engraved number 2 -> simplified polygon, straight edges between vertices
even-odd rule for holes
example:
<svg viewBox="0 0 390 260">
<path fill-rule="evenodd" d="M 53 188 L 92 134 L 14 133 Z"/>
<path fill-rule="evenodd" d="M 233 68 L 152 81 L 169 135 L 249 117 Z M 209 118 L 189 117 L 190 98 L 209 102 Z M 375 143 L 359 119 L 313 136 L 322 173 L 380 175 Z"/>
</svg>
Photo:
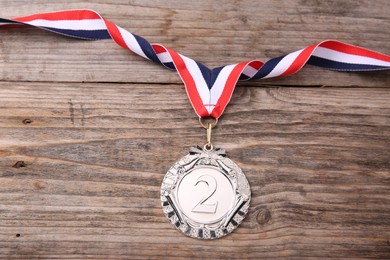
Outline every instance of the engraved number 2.
<svg viewBox="0 0 390 260">
<path fill-rule="evenodd" d="M 206 202 L 215 192 L 217 188 L 217 183 L 214 177 L 209 175 L 203 175 L 201 176 L 200 176 L 195 184 L 195 186 L 202 182 L 206 183 L 208 187 L 208 189 L 205 195 L 192 210 L 192 212 L 201 213 L 205 213 L 214 214 L 216 211 L 218 204 L 218 202 L 211 204 L 206 204 Z"/>
</svg>

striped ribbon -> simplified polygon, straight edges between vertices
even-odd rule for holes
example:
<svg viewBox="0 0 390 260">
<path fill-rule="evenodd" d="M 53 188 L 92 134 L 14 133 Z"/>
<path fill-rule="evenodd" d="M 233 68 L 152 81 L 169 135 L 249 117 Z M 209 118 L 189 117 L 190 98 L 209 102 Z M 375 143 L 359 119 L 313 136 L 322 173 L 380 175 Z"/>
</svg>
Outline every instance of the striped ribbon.
<svg viewBox="0 0 390 260">
<path fill-rule="evenodd" d="M 192 59 L 176 52 L 160 44 L 151 44 L 143 38 L 131 33 L 102 17 L 97 12 L 90 10 L 66 10 L 56 12 L 44 13 L 10 19 L 0 19 L 0 25 L 13 24 L 22 24 L 29 25 L 67 36 L 88 40 L 95 40 L 112 39 L 120 46 L 169 69 L 177 71 L 185 85 L 192 106 L 199 117 L 211 116 L 218 119 L 222 114 L 230 100 L 236 84 L 238 80 L 260 79 L 291 75 L 299 71 L 305 64 L 309 64 L 332 70 L 349 71 L 362 71 L 390 69 L 390 56 L 334 40 L 327 40 L 288 54 L 271 59 L 265 63 L 258 60 L 252 60 L 211 69 Z"/>
</svg>

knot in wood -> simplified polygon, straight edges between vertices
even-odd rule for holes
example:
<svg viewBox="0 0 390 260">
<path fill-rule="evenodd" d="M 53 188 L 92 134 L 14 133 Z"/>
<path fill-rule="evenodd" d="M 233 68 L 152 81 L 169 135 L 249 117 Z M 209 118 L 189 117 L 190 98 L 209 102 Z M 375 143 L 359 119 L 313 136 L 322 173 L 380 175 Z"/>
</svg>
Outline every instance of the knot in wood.
<svg viewBox="0 0 390 260">
<path fill-rule="evenodd" d="M 256 221 L 261 225 L 263 225 L 269 222 L 271 219 L 272 218 L 271 213 L 266 207 L 263 207 L 259 209 L 256 217 Z"/>
<path fill-rule="evenodd" d="M 28 165 L 23 161 L 17 161 L 13 166 L 14 168 L 18 168 L 25 167 Z"/>
</svg>

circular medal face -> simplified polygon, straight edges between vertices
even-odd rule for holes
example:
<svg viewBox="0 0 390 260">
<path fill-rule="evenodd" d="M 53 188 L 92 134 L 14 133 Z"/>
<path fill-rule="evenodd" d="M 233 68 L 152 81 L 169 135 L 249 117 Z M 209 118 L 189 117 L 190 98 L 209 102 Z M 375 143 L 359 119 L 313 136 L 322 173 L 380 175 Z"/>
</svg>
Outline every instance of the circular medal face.
<svg viewBox="0 0 390 260">
<path fill-rule="evenodd" d="M 186 235 L 192 237 L 202 239 L 213 239 L 221 237 L 233 231 L 242 221 L 246 215 L 248 210 L 251 197 L 249 184 L 241 169 L 232 161 L 226 157 L 225 151 L 221 149 L 214 149 L 210 151 L 199 148 L 191 148 L 190 153 L 175 163 L 166 174 L 161 187 L 161 199 L 164 213 L 171 223 L 178 229 Z"/>
</svg>

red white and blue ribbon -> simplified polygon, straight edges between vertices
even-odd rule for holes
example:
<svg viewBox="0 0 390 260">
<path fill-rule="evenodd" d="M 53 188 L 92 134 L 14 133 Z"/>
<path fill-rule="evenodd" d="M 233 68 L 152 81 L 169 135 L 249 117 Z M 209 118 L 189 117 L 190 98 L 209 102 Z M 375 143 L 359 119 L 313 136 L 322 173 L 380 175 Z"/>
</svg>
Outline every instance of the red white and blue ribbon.
<svg viewBox="0 0 390 260">
<path fill-rule="evenodd" d="M 111 39 L 124 48 L 132 51 L 140 56 L 178 72 L 185 85 L 188 95 L 194 109 L 198 116 L 203 117 L 210 116 L 218 119 L 222 114 L 230 100 L 236 84 L 238 80 L 260 79 L 291 75 L 299 71 L 306 63 L 331 70 L 348 71 L 365 71 L 390 69 L 390 56 L 334 40 L 326 40 L 294 52 L 262 62 L 258 60 L 252 60 L 211 69 L 200 63 L 190 58 L 180 54 L 160 44 L 151 44 L 143 38 L 131 33 L 102 17 L 97 12 L 90 10 L 67 10 L 62 11 L 38 14 L 10 19 L 0 19 L 0 25 L 13 24 L 22 24 L 29 25 L 67 36 L 88 40 L 98 40 Z"/>
</svg>

